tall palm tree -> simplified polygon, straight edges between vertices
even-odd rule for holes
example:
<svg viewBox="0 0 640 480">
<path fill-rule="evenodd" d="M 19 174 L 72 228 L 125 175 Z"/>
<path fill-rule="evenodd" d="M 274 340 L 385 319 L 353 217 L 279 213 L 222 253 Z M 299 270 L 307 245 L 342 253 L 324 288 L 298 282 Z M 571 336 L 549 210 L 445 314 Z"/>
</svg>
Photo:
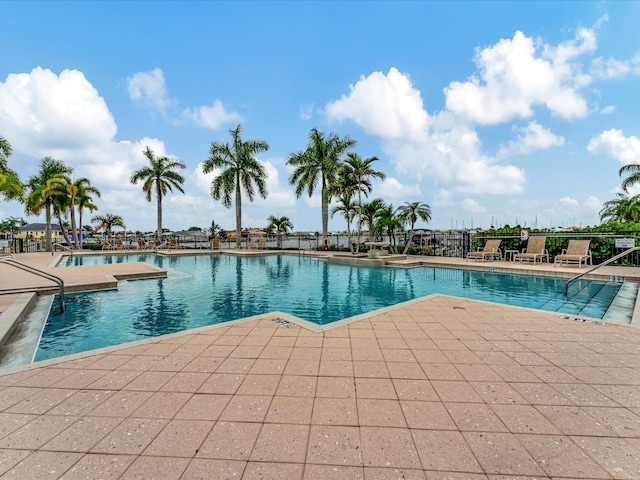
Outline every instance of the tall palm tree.
<svg viewBox="0 0 640 480">
<path fill-rule="evenodd" d="M 107 235 L 107 239 L 111 235 L 113 227 L 118 227 L 125 228 L 124 222 L 121 216 L 109 213 L 105 213 L 107 214 L 93 216 L 91 219 L 91 223 L 98 223 L 98 225 L 105 228 Z"/>
<path fill-rule="evenodd" d="M 232 205 L 232 194 L 235 193 L 236 225 L 236 245 L 239 249 L 241 244 L 242 200 L 242 190 L 247 196 L 249 201 L 253 201 L 256 187 L 261 198 L 267 198 L 266 180 L 267 176 L 265 168 L 254 156 L 269 149 L 268 142 L 261 140 L 251 140 L 243 141 L 241 137 L 242 128 L 240 124 L 234 129 L 230 129 L 229 132 L 232 138 L 232 143 L 216 142 L 212 143 L 209 157 L 203 164 L 203 173 L 209 173 L 222 168 L 222 172 L 212 180 L 211 195 L 216 200 L 222 199 L 223 206 L 230 209 Z"/>
<path fill-rule="evenodd" d="M 342 139 L 332 132 L 328 136 L 314 128 L 310 130 L 308 146 L 305 150 L 290 154 L 287 164 L 295 168 L 289 179 L 289 183 L 296 186 L 296 195 L 298 199 L 306 189 L 310 198 L 313 194 L 320 180 L 321 196 L 322 229 L 323 241 L 328 235 L 328 218 L 330 197 L 327 192 L 327 188 L 335 178 L 340 165 L 340 156 L 356 145 L 356 141 L 346 136 Z"/>
<path fill-rule="evenodd" d="M 399 207 L 397 211 L 398 218 L 403 226 L 410 224 L 411 226 L 411 233 L 404 250 L 402 254 L 406 254 L 411 243 L 414 233 L 415 225 L 418 219 L 421 219 L 426 222 L 431 221 L 431 210 L 429 205 L 421 202 L 405 202 L 405 204 Z"/>
<path fill-rule="evenodd" d="M 371 164 L 379 159 L 374 156 L 363 160 L 357 153 L 348 153 L 344 164 L 349 169 L 351 175 L 354 179 L 356 191 L 358 195 L 358 205 L 362 205 L 362 193 L 367 198 L 372 189 L 371 178 L 378 178 L 382 180 L 387 176 L 382 172 L 374 170 Z M 359 250 L 360 238 L 360 233 L 362 225 L 362 213 L 360 212 L 358 216 L 358 240 L 356 244 L 356 254 Z"/>
<path fill-rule="evenodd" d="M 375 233 L 377 220 L 380 214 L 386 206 L 385 202 L 381 199 L 373 199 L 372 201 L 365 203 L 361 206 L 361 214 L 364 219 L 364 223 L 366 223 L 368 227 L 369 236 L 371 241 L 373 241 Z"/>
<path fill-rule="evenodd" d="M 602 222 L 614 220 L 622 223 L 639 222 L 640 220 L 640 195 L 636 195 L 631 197 L 622 193 L 618 193 L 616 199 L 610 200 L 604 203 L 602 208 L 599 213 Z"/>
<path fill-rule="evenodd" d="M 340 212 L 347 223 L 347 233 L 349 240 L 349 245 L 351 250 L 351 224 L 358 210 L 356 205 L 353 200 L 357 187 L 357 180 L 352 174 L 352 169 L 343 163 L 338 169 L 336 176 L 328 186 L 326 192 L 328 197 L 333 198 L 337 198 L 339 204 L 331 210 L 331 217 Z"/>
<path fill-rule="evenodd" d="M 269 222 L 267 229 L 275 232 L 277 236 L 277 245 L 280 249 L 282 245 L 282 235 L 288 233 L 289 229 L 293 229 L 293 225 L 289 218 L 285 216 L 277 217 L 272 215 L 268 217 L 267 221 Z"/>
<path fill-rule="evenodd" d="M 47 182 L 52 179 L 62 175 L 70 174 L 73 170 L 62 161 L 56 160 L 50 157 L 45 157 L 41 162 L 39 172 L 35 175 L 31 176 L 27 181 L 27 192 L 24 200 L 25 206 L 25 213 L 28 215 L 39 215 L 44 209 L 46 226 L 45 227 L 45 251 L 52 252 L 51 220 L 54 198 L 44 196 L 43 192 L 47 187 Z"/>
<path fill-rule="evenodd" d="M 145 194 L 145 199 L 151 203 L 153 189 L 156 193 L 157 205 L 157 239 L 161 241 L 162 235 L 162 202 L 168 191 L 172 192 L 175 187 L 179 192 L 184 193 L 183 185 L 185 180 L 177 171 L 186 168 L 185 163 L 176 158 L 170 158 L 165 156 L 161 157 L 156 156 L 148 146 L 143 153 L 149 161 L 149 165 L 133 172 L 130 181 L 133 184 L 143 181 L 142 189 Z"/>
</svg>

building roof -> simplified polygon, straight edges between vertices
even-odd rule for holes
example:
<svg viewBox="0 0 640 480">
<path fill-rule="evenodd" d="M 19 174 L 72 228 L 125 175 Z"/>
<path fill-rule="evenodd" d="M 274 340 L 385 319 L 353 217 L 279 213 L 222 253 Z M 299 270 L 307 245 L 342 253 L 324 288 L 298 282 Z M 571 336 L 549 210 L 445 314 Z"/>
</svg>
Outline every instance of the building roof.
<svg viewBox="0 0 640 480">
<path fill-rule="evenodd" d="M 43 231 L 43 233 L 46 229 L 46 223 L 31 223 L 20 227 L 20 231 Z M 60 225 L 58 224 L 53 224 L 52 222 L 51 227 L 52 230 L 61 231 Z"/>
</svg>

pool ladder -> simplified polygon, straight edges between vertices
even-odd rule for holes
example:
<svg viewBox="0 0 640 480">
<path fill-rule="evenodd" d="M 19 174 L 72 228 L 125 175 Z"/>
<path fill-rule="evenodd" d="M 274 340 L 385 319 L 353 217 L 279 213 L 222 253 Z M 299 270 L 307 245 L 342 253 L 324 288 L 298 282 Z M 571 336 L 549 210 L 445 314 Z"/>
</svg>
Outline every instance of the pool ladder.
<svg viewBox="0 0 640 480">
<path fill-rule="evenodd" d="M 594 266 L 588 270 L 572 278 L 565 283 L 564 289 L 564 293 L 565 297 L 568 296 L 568 290 L 570 285 L 580 278 L 590 273 L 603 266 L 605 266 L 625 256 L 630 253 L 640 250 L 640 247 L 633 247 L 609 259 L 604 262 Z"/>
<path fill-rule="evenodd" d="M 48 273 L 33 267 L 17 261 L 11 258 L 0 258 L 0 263 L 5 263 L 7 264 L 49 280 L 53 281 L 58 284 L 59 288 L 59 295 L 60 313 L 63 313 L 65 309 L 64 282 L 60 277 Z"/>
</svg>

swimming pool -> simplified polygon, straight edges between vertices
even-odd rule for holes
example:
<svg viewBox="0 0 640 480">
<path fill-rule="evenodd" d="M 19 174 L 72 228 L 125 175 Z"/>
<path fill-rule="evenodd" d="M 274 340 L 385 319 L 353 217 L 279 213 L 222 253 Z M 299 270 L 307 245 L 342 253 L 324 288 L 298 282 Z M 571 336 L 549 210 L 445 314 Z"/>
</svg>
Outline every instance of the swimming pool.
<svg viewBox="0 0 640 480">
<path fill-rule="evenodd" d="M 482 271 L 432 267 L 400 268 L 329 263 L 317 258 L 293 255 L 238 256 L 221 254 L 166 257 L 152 254 L 76 256 L 69 259 L 72 265 L 142 261 L 169 270 L 168 278 L 122 282 L 117 290 L 67 294 L 66 311 L 58 316 L 53 308 L 46 323 L 35 358 L 41 360 L 160 335 L 275 311 L 282 311 L 318 324 L 325 324 L 423 296 L 436 293 L 598 318 L 602 318 L 620 286 L 611 282 L 583 281 L 569 300 L 562 295 L 566 278 L 498 273 Z"/>
</svg>

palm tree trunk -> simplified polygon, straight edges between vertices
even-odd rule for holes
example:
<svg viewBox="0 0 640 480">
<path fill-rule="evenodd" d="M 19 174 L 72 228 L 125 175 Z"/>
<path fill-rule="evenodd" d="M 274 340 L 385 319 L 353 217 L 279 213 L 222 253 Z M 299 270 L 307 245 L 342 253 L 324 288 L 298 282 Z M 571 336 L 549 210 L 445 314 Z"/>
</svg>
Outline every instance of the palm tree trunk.
<svg viewBox="0 0 640 480">
<path fill-rule="evenodd" d="M 239 179 L 236 183 L 235 199 L 236 209 L 236 248 L 241 248 L 241 192 Z"/>
<path fill-rule="evenodd" d="M 62 234 L 64 238 L 66 243 L 70 246 L 72 246 L 72 243 L 69 237 L 68 232 L 63 223 L 63 221 L 60 213 L 57 214 L 59 215 L 57 215 Z"/>
<path fill-rule="evenodd" d="M 328 236 L 328 202 L 326 198 L 324 185 L 321 192 L 322 200 L 321 206 L 322 216 L 322 230 L 323 242 Z"/>
<path fill-rule="evenodd" d="M 82 250 L 83 246 L 83 238 L 82 240 L 83 230 L 82 219 L 83 217 L 82 212 L 83 208 L 81 207 L 79 207 L 79 223 L 80 229 L 79 246 L 79 250 Z"/>
<path fill-rule="evenodd" d="M 360 253 L 359 252 L 359 247 L 361 239 L 362 219 L 362 212 L 361 214 L 362 209 L 361 192 L 359 189 L 358 194 L 358 205 L 359 203 L 358 212 L 358 233 L 356 247 L 356 254 Z"/>
<path fill-rule="evenodd" d="M 405 250 L 404 248 L 403 254 L 406 255 L 409 248 L 411 244 L 414 235 L 414 231 L 415 223 L 414 221 L 411 226 L 411 233 L 408 240 L 406 245 L 405 246 Z"/>
<path fill-rule="evenodd" d="M 74 239 L 74 244 L 69 246 L 73 246 L 77 249 L 79 249 L 79 244 L 78 233 L 75 216 L 75 205 L 72 203 L 70 207 L 70 217 L 71 221 L 72 235 Z"/>
<path fill-rule="evenodd" d="M 47 202 L 45 209 L 45 220 L 46 224 L 45 229 L 45 252 L 52 252 L 52 243 L 51 220 L 51 205 Z"/>
<path fill-rule="evenodd" d="M 160 190 L 158 190 L 157 193 L 157 238 L 161 243 L 162 241 L 162 194 Z"/>
</svg>

